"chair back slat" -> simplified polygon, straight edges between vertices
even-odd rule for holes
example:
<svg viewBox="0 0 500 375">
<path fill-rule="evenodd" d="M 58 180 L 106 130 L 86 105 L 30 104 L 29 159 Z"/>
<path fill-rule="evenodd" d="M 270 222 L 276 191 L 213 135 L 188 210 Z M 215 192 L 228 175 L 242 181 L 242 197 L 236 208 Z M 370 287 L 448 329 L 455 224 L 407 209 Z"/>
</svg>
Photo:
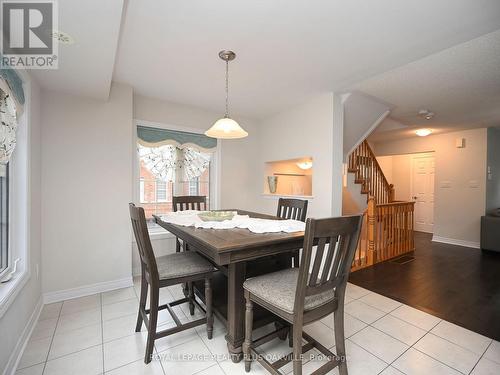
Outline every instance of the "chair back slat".
<svg viewBox="0 0 500 375">
<path fill-rule="evenodd" d="M 290 199 L 280 198 L 278 202 L 277 216 L 283 219 L 288 219 L 297 220 L 305 222 L 307 214 L 307 210 L 308 202 L 307 200 L 294 199 Z"/>
<path fill-rule="evenodd" d="M 305 235 L 297 285 L 294 311 L 304 313 L 305 297 L 319 294 L 331 290 L 336 294 L 340 290 L 345 288 L 358 242 L 362 221 L 362 215 L 332 218 L 322 219 L 307 219 Z M 313 246 L 317 246 L 315 252 Z"/>
<path fill-rule="evenodd" d="M 208 210 L 207 205 L 207 196 L 174 196 L 172 200 L 172 207 L 174 212 L 180 211 L 191 210 L 205 211 Z"/>
<path fill-rule="evenodd" d="M 145 216 L 144 209 L 141 207 L 136 207 L 133 203 L 129 203 L 129 208 L 132 226 L 137 245 L 138 250 L 141 263 L 141 267 L 142 271 L 147 273 L 152 279 L 158 279 L 159 277 L 156 261 L 150 239 Z"/>
</svg>

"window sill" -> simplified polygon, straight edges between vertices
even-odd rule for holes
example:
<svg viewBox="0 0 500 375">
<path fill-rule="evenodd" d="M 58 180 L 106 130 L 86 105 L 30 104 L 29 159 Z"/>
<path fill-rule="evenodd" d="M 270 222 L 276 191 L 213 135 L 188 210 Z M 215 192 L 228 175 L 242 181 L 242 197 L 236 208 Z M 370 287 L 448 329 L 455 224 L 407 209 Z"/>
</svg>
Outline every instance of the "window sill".
<svg viewBox="0 0 500 375">
<path fill-rule="evenodd" d="M 176 237 L 171 233 L 163 229 L 154 229 L 149 231 L 150 240 L 153 241 L 157 240 L 172 239 Z M 136 244 L 136 241 L 134 237 L 131 243 Z"/>
<path fill-rule="evenodd" d="M 12 280 L 6 283 L 0 283 L 0 320 L 14 301 L 19 293 L 23 288 L 26 284 L 30 277 L 30 272 L 26 270 L 19 270 L 16 274 Z"/>
<path fill-rule="evenodd" d="M 265 198 L 273 199 L 284 198 L 289 198 L 308 199 L 313 199 L 314 197 L 315 196 L 303 195 L 287 195 L 272 193 L 262 193 L 262 196 Z"/>
</svg>

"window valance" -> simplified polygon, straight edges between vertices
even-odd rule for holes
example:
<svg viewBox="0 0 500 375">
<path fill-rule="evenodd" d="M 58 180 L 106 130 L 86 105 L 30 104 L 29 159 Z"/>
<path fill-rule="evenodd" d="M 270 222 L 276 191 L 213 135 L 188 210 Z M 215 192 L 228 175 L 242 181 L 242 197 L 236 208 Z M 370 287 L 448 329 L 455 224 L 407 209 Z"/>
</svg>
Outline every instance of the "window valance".
<svg viewBox="0 0 500 375">
<path fill-rule="evenodd" d="M 217 146 L 217 140 L 213 138 L 200 134 L 171 130 L 142 126 L 138 126 L 137 129 L 138 141 L 142 146 L 149 147 L 158 147 L 166 145 L 171 145 L 181 149 L 189 147 L 206 152 L 213 152 Z"/>
<path fill-rule="evenodd" d="M 17 121 L 16 106 L 14 100 L 11 95 L 6 92 L 0 87 L 0 164 L 6 164 L 8 163 L 16 145 L 16 137 Z"/>
<path fill-rule="evenodd" d="M 8 68 L 0 68 L 0 79 L 6 82 L 15 100 L 18 107 L 22 107 L 25 103 L 25 97 L 23 87 L 23 81 L 15 71 L 15 70 Z M 0 53 L 0 60 L 2 56 Z"/>
</svg>

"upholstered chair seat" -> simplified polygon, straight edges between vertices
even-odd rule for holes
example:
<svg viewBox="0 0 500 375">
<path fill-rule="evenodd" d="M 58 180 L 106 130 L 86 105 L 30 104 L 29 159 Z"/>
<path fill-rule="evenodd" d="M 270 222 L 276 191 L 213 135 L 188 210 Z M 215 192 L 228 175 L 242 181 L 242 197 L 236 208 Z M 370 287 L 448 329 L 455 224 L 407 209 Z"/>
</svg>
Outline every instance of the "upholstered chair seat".
<svg viewBox="0 0 500 375">
<path fill-rule="evenodd" d="M 213 265 L 195 252 L 187 252 L 180 252 L 167 255 L 156 258 L 156 259 L 160 280 L 172 279 L 174 278 L 185 277 L 202 273 L 211 272 L 215 271 Z"/>
</svg>

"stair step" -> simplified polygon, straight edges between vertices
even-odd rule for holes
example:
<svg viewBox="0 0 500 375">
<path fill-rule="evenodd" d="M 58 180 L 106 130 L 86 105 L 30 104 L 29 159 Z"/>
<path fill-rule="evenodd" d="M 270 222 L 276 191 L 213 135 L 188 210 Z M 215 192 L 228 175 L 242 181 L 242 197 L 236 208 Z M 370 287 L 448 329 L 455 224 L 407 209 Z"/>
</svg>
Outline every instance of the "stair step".
<svg viewBox="0 0 500 375">
<path fill-rule="evenodd" d="M 355 179 L 354 183 L 355 182 L 357 184 L 362 184 L 366 182 L 366 179 Z"/>
<path fill-rule="evenodd" d="M 356 168 L 348 168 L 348 172 L 350 173 L 354 173 L 358 172 L 358 169 Z"/>
</svg>

